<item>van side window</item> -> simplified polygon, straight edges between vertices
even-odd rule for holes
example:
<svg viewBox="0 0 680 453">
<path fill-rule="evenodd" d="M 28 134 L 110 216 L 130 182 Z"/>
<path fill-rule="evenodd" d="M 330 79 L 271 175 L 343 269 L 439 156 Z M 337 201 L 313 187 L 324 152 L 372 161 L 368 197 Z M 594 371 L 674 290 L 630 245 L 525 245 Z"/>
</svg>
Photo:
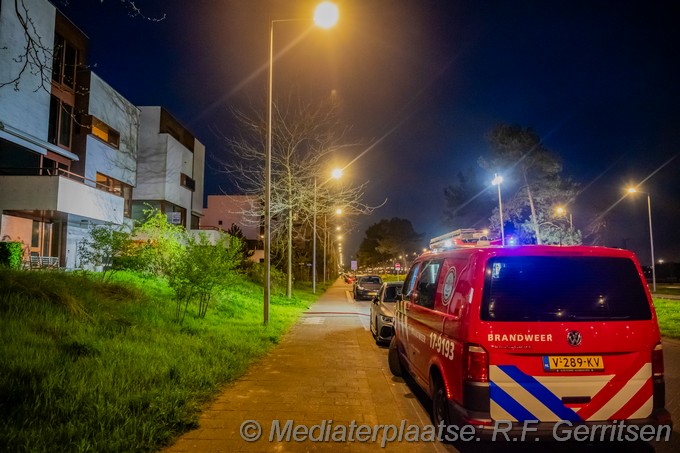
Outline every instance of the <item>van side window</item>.
<svg viewBox="0 0 680 453">
<path fill-rule="evenodd" d="M 441 267 L 441 260 L 428 262 L 423 268 L 417 283 L 418 298 L 415 302 L 419 305 L 430 308 L 433 308 L 435 299 L 439 271 Z"/>
<path fill-rule="evenodd" d="M 415 282 L 418 275 L 421 263 L 419 262 L 413 265 L 408 274 L 405 280 L 402 293 L 404 299 L 409 299 L 413 291 Z"/>
</svg>

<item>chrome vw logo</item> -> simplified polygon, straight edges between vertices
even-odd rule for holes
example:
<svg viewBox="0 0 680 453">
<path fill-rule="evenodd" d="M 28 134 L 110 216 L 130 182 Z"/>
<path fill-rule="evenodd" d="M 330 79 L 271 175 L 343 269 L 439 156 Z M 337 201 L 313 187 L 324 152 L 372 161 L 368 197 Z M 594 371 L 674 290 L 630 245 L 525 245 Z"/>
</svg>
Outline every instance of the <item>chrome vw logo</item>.
<svg viewBox="0 0 680 453">
<path fill-rule="evenodd" d="M 578 346 L 581 344 L 582 338 L 580 332 L 576 331 L 569 331 L 567 335 L 567 339 L 568 343 L 572 346 Z"/>
</svg>

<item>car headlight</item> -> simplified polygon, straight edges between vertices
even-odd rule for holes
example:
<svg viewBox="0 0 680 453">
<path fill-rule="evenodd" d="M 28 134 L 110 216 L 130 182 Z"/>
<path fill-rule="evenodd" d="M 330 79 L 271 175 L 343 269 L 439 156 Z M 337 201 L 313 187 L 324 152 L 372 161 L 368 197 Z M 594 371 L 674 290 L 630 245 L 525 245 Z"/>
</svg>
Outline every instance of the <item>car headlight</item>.
<svg viewBox="0 0 680 453">
<path fill-rule="evenodd" d="M 380 317 L 383 323 L 390 324 L 393 322 L 393 318 L 388 316 L 385 316 L 381 315 Z"/>
</svg>

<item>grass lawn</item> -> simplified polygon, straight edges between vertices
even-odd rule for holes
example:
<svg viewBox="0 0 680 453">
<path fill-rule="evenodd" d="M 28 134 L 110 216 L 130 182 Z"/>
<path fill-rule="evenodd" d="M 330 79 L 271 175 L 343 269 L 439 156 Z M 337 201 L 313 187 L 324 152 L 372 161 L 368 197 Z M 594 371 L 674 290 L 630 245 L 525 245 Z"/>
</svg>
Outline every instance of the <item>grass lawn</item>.
<svg viewBox="0 0 680 453">
<path fill-rule="evenodd" d="M 663 336 L 671 338 L 680 339 L 680 300 L 675 300 L 656 298 L 655 296 L 654 300 L 654 304 L 658 319 L 660 329 Z"/>
<path fill-rule="evenodd" d="M 170 290 L 163 280 L 144 280 L 133 274 L 116 273 L 111 283 L 104 284 L 84 275 L 59 272 L 19 272 L 0 269 L 0 451 L 27 452 L 56 451 L 155 451 L 186 430 L 196 427 L 200 409 L 225 384 L 243 374 L 247 366 L 277 343 L 284 332 L 317 297 L 309 291 L 299 290 L 291 300 L 272 293 L 269 326 L 263 327 L 262 288 L 243 279 L 214 299 L 205 319 L 197 319 L 191 307 L 182 326 L 173 321 L 175 303 Z"/>
</svg>

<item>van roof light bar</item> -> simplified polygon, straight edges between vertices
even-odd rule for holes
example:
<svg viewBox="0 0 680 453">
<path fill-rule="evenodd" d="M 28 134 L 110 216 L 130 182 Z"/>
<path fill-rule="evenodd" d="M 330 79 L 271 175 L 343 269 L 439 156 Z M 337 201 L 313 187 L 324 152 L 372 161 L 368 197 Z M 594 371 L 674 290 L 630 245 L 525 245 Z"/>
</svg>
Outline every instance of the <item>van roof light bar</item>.
<svg viewBox="0 0 680 453">
<path fill-rule="evenodd" d="M 489 232 L 485 230 L 469 229 L 458 229 L 440 236 L 430 239 L 430 249 L 435 250 L 446 249 L 458 247 L 464 247 L 487 246 L 494 244 L 499 244 L 498 239 L 492 240 L 489 239 Z"/>
</svg>

